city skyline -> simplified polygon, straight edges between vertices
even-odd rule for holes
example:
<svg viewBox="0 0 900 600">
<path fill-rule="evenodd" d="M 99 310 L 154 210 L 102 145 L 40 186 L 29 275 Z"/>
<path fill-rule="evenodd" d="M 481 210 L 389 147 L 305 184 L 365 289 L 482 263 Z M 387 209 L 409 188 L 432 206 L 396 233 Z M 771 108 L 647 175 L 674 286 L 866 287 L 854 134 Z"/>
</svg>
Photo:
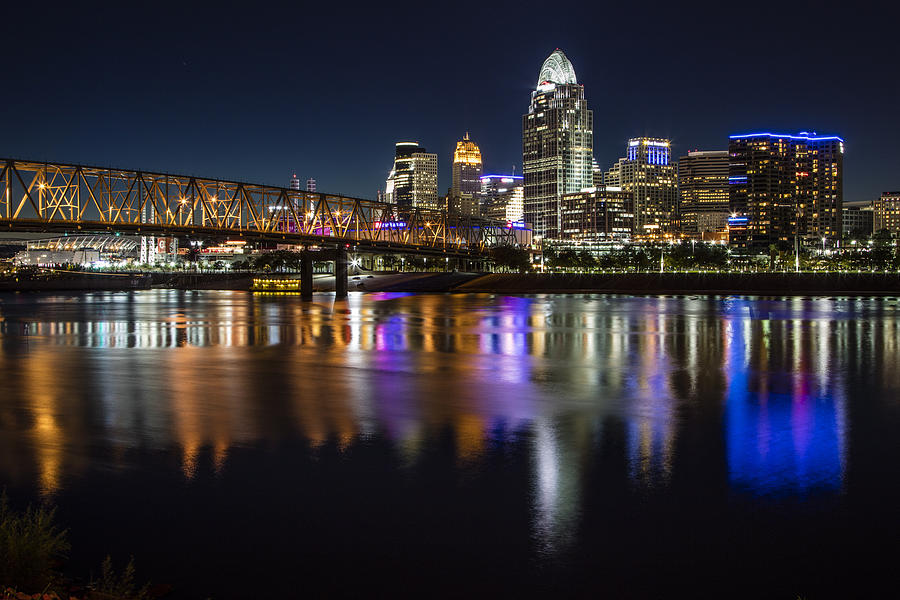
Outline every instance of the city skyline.
<svg viewBox="0 0 900 600">
<path fill-rule="evenodd" d="M 323 191 L 373 199 L 387 174 L 387 157 L 397 139 L 416 140 L 439 155 L 439 190 L 450 187 L 450 155 L 459 136 L 467 130 L 478 141 L 485 158 L 485 172 L 522 173 L 520 123 L 538 64 L 557 46 L 576 64 L 595 114 L 594 157 L 604 171 L 619 158 L 623 142 L 641 136 L 672 139 L 674 157 L 692 150 L 725 150 L 729 135 L 757 131 L 793 132 L 812 129 L 840 136 L 847 141 L 845 200 L 875 200 L 882 192 L 900 187 L 893 167 L 900 162 L 900 150 L 889 142 L 900 133 L 891 105 L 899 84 L 888 77 L 891 56 L 886 25 L 854 13 L 835 26 L 830 11 L 791 6 L 760 10 L 737 18 L 737 8 L 680 20 L 674 7 L 659 5 L 648 11 L 619 7 L 580 22 L 522 28 L 530 11 L 486 8 L 479 18 L 511 26 L 501 41 L 487 29 L 472 28 L 460 34 L 471 43 L 449 52 L 432 43 L 451 28 L 439 21 L 428 35 L 413 29 L 412 41 L 421 45 L 408 64 L 410 76 L 396 77 L 389 69 L 395 60 L 376 35 L 387 16 L 366 13 L 365 26 L 310 12 L 261 9 L 250 14 L 224 8 L 212 14 L 185 7 L 176 23 L 159 15 L 140 15 L 126 34 L 116 29 L 91 44 L 74 44 L 66 34 L 74 16 L 65 10 L 50 13 L 39 32 L 15 29 L 0 42 L 13 61 L 8 79 L 25 94 L 8 94 L 0 102 L 4 114 L 17 116 L 0 140 L 0 155 L 53 161 L 111 165 L 282 185 L 294 170 L 314 175 Z M 751 44 L 761 30 L 768 35 L 804 36 L 809 32 L 831 32 L 842 41 L 829 60 L 814 62 L 800 73 L 793 67 L 808 51 L 802 43 L 769 50 L 760 45 L 751 53 L 723 51 L 729 47 Z M 637 64 L 663 50 L 679 65 L 649 77 L 640 69 L 619 69 L 610 77 L 610 59 Z M 632 45 L 627 59 L 616 58 L 637 34 L 663 39 L 663 47 Z M 300 37 L 282 35 L 298 22 L 317 22 Z M 104 65 L 93 79 L 65 65 Z M 634 27 L 607 27 L 601 37 L 590 32 L 601 21 L 630 24 Z M 160 45 L 154 36 L 162 28 L 174 42 Z M 240 27 L 247 27 L 247 39 L 229 45 Z M 134 8 L 120 9 L 114 19 L 127 18 Z M 198 32 L 193 25 L 203 18 L 208 26 Z M 93 15 L 101 24 L 114 16 Z M 245 76 L 259 85 L 241 86 Z M 414 17 L 400 17 L 408 26 Z"/>
</svg>

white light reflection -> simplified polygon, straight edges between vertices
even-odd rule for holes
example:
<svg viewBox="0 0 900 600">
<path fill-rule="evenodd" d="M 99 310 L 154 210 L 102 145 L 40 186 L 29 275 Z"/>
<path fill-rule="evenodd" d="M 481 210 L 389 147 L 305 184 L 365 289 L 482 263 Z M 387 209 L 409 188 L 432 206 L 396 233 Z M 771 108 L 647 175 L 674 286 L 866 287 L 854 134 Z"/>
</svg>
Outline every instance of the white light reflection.
<svg viewBox="0 0 900 600">
<path fill-rule="evenodd" d="M 580 481 L 580 466 L 576 456 L 575 448 L 562 447 L 561 439 L 572 440 L 572 436 L 561 436 L 548 417 L 541 417 L 534 422 L 534 460 L 534 531 L 542 553 L 555 554 L 565 549 L 571 542 L 580 508 L 578 504 Z"/>
</svg>

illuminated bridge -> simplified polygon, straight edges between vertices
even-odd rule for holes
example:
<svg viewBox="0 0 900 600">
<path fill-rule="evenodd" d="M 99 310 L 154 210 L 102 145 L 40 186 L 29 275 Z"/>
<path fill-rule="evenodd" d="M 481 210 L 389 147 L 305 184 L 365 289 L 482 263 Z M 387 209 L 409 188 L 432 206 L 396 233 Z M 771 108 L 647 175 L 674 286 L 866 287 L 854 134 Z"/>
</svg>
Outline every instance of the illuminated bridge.
<svg viewBox="0 0 900 600">
<path fill-rule="evenodd" d="M 491 247 L 520 243 L 525 232 L 512 229 L 505 223 L 415 208 L 407 209 L 381 202 L 247 183 L 132 170 L 9 159 L 2 159 L 0 178 L 4 189 L 0 204 L 0 231 L 61 233 L 66 235 L 109 234 L 185 237 L 226 237 L 328 248 L 340 272 L 345 271 L 346 248 L 367 252 L 395 252 L 463 258 L 482 258 Z"/>
<path fill-rule="evenodd" d="M 477 218 L 448 216 L 445 212 L 404 208 L 381 202 L 255 184 L 131 170 L 8 159 L 3 159 L 0 175 L 5 190 L 0 201 L 0 231 L 27 231 L 90 234 L 115 233 L 168 236 L 228 236 L 254 240 L 331 247 L 352 246 L 360 250 L 377 250 L 464 257 L 480 256 L 493 246 L 517 243 L 516 232 L 504 223 Z"/>
</svg>

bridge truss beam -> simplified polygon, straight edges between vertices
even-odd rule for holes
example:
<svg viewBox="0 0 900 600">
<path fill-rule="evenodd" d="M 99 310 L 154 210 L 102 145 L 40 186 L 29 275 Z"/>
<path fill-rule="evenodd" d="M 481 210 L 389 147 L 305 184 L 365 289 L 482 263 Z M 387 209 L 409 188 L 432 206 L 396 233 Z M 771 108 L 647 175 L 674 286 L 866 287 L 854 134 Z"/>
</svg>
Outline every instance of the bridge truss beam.
<svg viewBox="0 0 900 600">
<path fill-rule="evenodd" d="M 119 232 L 125 234 L 180 236 L 234 236 L 299 244 L 350 245 L 364 250 L 467 255 L 482 254 L 494 246 L 516 243 L 515 232 L 502 223 L 478 218 L 448 216 L 447 212 L 408 208 L 375 201 L 254 184 L 130 170 L 0 158 L 0 185 L 4 186 L 0 200 L 0 230 L 35 231 Z"/>
</svg>

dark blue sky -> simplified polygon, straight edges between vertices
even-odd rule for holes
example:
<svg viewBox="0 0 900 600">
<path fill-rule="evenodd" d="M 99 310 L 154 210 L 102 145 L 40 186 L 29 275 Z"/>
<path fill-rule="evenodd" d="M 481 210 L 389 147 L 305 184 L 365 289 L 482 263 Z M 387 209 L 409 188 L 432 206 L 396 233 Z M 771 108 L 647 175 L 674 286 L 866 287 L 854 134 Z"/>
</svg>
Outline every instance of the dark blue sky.
<svg viewBox="0 0 900 600">
<path fill-rule="evenodd" d="M 346 2 L 284 8 L 249 2 L 205 6 L 153 4 L 139 6 L 67 4 L 63 8 L 9 9 L 0 42 L 5 59 L 2 77 L 0 155 L 173 172 L 285 185 L 294 169 L 301 178 L 317 177 L 320 191 L 374 198 L 391 165 L 394 141 L 413 139 L 440 155 L 440 191 L 450 186 L 450 156 L 456 141 L 467 129 L 482 149 L 487 172 L 521 170 L 521 120 L 544 57 L 560 46 L 572 61 L 595 117 L 595 157 L 604 169 L 622 155 L 627 137 L 643 134 L 672 137 L 677 155 L 692 149 L 726 149 L 728 134 L 760 130 L 791 132 L 809 130 L 840 135 L 846 140 L 845 201 L 867 199 L 900 186 L 900 123 L 897 106 L 900 91 L 894 18 L 860 4 L 782 3 L 543 3 L 466 4 L 457 9 L 408 2 L 356 8 Z"/>
</svg>

